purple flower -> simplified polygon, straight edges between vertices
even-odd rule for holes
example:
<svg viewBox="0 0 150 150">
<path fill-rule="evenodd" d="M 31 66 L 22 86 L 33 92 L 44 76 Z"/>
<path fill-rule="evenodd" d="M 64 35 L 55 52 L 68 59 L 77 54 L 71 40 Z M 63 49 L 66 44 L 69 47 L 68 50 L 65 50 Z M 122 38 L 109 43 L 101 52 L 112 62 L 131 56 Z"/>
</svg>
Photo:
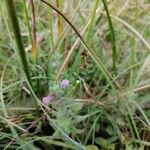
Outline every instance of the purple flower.
<svg viewBox="0 0 150 150">
<path fill-rule="evenodd" d="M 53 96 L 51 95 L 49 95 L 45 97 L 44 96 L 42 100 L 45 105 L 48 105 L 51 100 L 52 100 Z"/>
<path fill-rule="evenodd" d="M 63 90 L 64 89 L 69 86 L 70 82 L 69 80 L 65 79 L 64 79 L 60 82 L 60 86 Z"/>
</svg>

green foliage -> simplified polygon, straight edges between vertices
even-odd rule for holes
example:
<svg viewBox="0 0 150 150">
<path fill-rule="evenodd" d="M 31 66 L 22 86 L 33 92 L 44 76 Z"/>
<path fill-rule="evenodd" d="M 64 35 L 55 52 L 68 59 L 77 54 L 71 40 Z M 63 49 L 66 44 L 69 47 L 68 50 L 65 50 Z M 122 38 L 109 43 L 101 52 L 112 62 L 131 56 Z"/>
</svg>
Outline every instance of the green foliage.
<svg viewBox="0 0 150 150">
<path fill-rule="evenodd" d="M 98 150 L 98 148 L 94 145 L 90 145 L 86 146 L 87 150 Z"/>
<path fill-rule="evenodd" d="M 150 85 L 149 52 L 150 48 L 149 41 L 149 10 L 150 6 L 148 1 L 137 0 L 116 1 L 100 0 L 74 0 L 70 1 L 66 0 L 49 1 L 41 0 L 34 1 L 37 34 L 37 47 L 39 51 L 38 64 L 33 61 L 31 50 L 32 46 L 33 22 L 30 0 L 26 1 L 10 0 L 4 0 L 0 2 L 0 149 L 53 149 L 74 149 L 93 150 L 108 149 L 112 150 L 125 148 L 126 149 L 149 149 L 150 143 L 150 121 L 149 91 Z M 67 79 L 71 82 L 67 88 L 61 88 L 60 83 L 63 79 Z M 48 104 L 44 105 L 43 98 L 49 95 L 53 95 L 52 99 Z M 20 61 L 22 65 L 20 68 Z"/>
</svg>

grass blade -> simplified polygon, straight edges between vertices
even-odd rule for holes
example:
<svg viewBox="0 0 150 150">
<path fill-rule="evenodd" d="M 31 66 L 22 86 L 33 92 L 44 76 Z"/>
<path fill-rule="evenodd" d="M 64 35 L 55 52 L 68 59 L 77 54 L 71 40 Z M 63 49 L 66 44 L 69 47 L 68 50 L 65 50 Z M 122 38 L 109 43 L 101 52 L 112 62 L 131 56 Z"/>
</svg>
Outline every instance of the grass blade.
<svg viewBox="0 0 150 150">
<path fill-rule="evenodd" d="M 18 48 L 18 52 L 21 63 L 26 77 L 31 86 L 32 86 L 31 78 L 30 76 L 28 64 L 26 56 L 25 51 L 22 40 L 19 26 L 18 21 L 16 14 L 14 5 L 13 0 L 6 0 L 6 4 L 8 12 L 10 19 L 11 25 L 12 23 L 12 27 L 14 34 L 16 43 Z"/>
<path fill-rule="evenodd" d="M 116 74 L 116 42 L 115 37 L 114 30 L 110 15 L 107 4 L 106 0 L 102 0 L 104 7 L 104 8 L 106 12 L 109 24 L 109 27 L 111 39 L 112 50 L 112 54 L 113 68 L 114 73 Z"/>
<path fill-rule="evenodd" d="M 38 62 L 38 58 L 39 54 L 37 46 L 37 39 L 36 26 L 35 11 L 34 4 L 33 0 L 30 0 L 30 2 L 32 10 L 32 54 L 34 59 L 36 63 Z"/>
</svg>

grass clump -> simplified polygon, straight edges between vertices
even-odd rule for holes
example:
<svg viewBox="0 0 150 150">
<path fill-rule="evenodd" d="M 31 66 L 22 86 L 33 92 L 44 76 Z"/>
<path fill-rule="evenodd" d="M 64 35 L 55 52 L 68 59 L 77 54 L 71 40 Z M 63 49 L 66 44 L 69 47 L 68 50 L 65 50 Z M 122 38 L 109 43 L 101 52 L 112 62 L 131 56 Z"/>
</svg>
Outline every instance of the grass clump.
<svg viewBox="0 0 150 150">
<path fill-rule="evenodd" d="M 150 86 L 149 69 L 149 25 L 147 21 L 149 17 L 149 2 L 143 1 L 108 1 L 104 0 L 100 1 L 81 0 L 77 1 L 58 0 L 54 1 L 39 0 L 35 1 L 31 0 L 27 1 L 6 0 L 0 2 L 0 72 L 1 77 L 0 84 L 0 149 L 83 149 L 87 150 L 110 149 L 149 149 L 150 145 L 150 108 L 149 100 L 150 96 L 149 91 Z"/>
</svg>

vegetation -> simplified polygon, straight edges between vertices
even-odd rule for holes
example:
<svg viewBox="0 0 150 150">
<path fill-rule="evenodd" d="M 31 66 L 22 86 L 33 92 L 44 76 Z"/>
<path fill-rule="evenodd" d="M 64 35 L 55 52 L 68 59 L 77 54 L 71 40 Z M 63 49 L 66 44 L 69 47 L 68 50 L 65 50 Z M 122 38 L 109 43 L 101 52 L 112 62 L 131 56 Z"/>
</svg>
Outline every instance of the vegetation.
<svg viewBox="0 0 150 150">
<path fill-rule="evenodd" d="M 35 150 L 39 149 L 52 150 L 60 149 L 67 150 L 128 150 L 133 149 L 148 150 L 150 147 L 150 56 L 150 43 L 149 45 L 150 29 L 149 17 L 150 2 L 147 0 L 119 0 L 40 0 L 4 0 L 0 2 L 0 90 L 0 149 L 20 150 Z"/>
</svg>

